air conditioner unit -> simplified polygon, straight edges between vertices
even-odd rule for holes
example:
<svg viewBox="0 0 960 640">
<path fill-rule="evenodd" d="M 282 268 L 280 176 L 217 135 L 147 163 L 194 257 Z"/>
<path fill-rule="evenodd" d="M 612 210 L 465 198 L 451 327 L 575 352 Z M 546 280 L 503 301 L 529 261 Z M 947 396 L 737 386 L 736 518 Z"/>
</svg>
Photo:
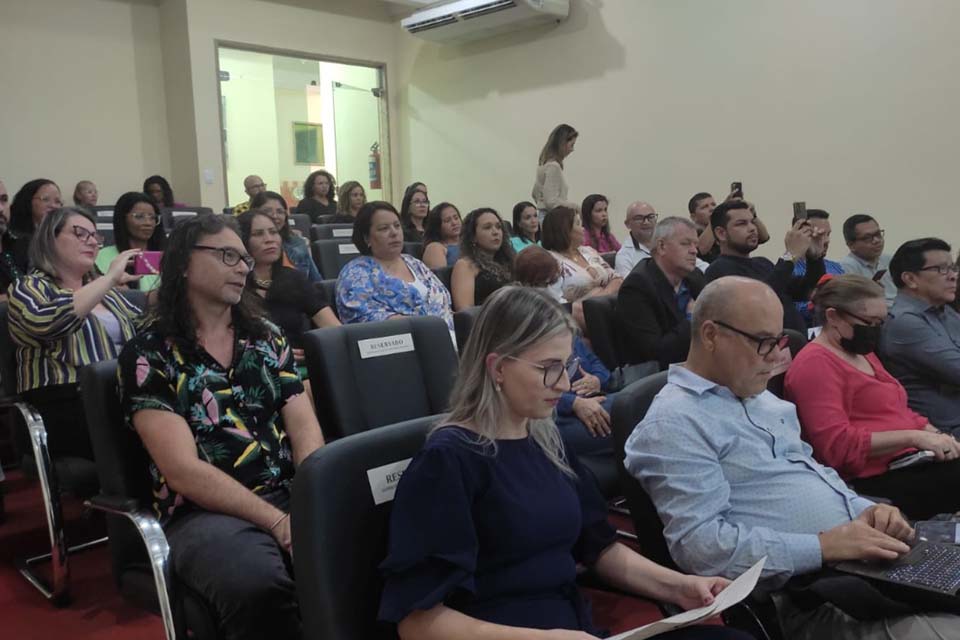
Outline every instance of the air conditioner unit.
<svg viewBox="0 0 960 640">
<path fill-rule="evenodd" d="M 454 0 L 419 10 L 401 21 L 401 26 L 412 35 L 436 42 L 446 43 L 463 42 L 489 37 L 498 34 L 561 21 L 569 15 L 569 0 Z"/>
</svg>

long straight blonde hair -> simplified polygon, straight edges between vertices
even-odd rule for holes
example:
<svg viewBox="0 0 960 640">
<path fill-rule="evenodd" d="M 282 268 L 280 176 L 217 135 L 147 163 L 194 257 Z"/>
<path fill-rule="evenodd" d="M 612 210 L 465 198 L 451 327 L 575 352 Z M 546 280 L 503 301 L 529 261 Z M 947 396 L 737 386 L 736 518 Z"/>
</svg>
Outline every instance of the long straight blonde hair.
<svg viewBox="0 0 960 640">
<path fill-rule="evenodd" d="M 575 329 L 570 316 L 551 298 L 543 291 L 531 288 L 508 286 L 498 290 L 487 299 L 465 345 L 459 368 L 458 378 L 451 395 L 451 410 L 445 421 L 437 425 L 470 423 L 477 435 L 474 443 L 495 455 L 497 435 L 505 415 L 504 402 L 486 365 L 486 357 L 492 353 L 498 354 L 500 361 L 509 356 L 518 356 L 527 350 L 547 340 L 567 333 L 572 340 Z M 529 420 L 528 429 L 530 435 L 551 462 L 568 475 L 574 475 L 567 462 L 562 441 L 553 419 Z"/>
</svg>

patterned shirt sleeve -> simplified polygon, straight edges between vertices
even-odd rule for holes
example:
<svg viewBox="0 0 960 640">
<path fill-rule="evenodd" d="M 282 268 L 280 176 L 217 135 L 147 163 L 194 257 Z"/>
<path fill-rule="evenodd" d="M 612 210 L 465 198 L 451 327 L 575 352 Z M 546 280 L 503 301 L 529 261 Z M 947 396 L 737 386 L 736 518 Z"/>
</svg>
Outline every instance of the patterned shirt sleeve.
<svg viewBox="0 0 960 640">
<path fill-rule="evenodd" d="M 276 333 L 272 339 L 275 351 L 278 355 L 277 362 L 277 372 L 280 390 L 279 408 L 284 406 L 292 398 L 304 392 L 304 387 L 301 381 L 292 351 L 286 337 L 281 333 Z"/>
<path fill-rule="evenodd" d="M 170 379 L 167 374 L 167 368 L 164 356 L 156 346 L 156 341 L 148 340 L 148 336 L 142 336 L 126 344 L 120 355 L 118 371 L 121 395 L 121 406 L 129 426 L 132 428 L 132 417 L 137 411 L 149 409 L 180 413 L 177 409 L 177 391 L 178 381 Z"/>
</svg>

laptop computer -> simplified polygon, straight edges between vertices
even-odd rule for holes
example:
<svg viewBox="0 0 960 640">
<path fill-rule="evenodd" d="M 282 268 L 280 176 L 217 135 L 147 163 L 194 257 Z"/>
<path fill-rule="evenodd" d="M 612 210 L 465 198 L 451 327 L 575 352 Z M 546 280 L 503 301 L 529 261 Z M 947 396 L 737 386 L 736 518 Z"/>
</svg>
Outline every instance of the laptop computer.
<svg viewBox="0 0 960 640">
<path fill-rule="evenodd" d="M 960 592 L 960 546 L 923 540 L 918 540 L 912 547 L 911 551 L 895 561 L 886 563 L 870 563 L 858 561 L 846 561 L 838 563 L 834 568 L 839 571 L 910 589 L 953 598 Z"/>
</svg>

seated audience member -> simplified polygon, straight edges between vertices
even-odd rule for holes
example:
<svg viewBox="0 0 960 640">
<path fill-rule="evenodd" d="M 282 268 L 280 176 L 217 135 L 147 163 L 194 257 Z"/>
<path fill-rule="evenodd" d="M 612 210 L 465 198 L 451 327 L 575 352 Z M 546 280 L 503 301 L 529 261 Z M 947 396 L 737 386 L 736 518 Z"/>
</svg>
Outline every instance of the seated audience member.
<svg viewBox="0 0 960 640">
<path fill-rule="evenodd" d="M 514 251 L 518 253 L 528 247 L 540 244 L 540 221 L 536 206 L 532 202 L 523 201 L 516 204 L 513 209 L 512 224 L 513 231 L 511 241 Z"/>
<path fill-rule="evenodd" d="M 610 420 L 610 415 L 615 393 L 606 393 L 611 374 L 578 333 L 574 336 L 573 353 L 579 360 L 579 366 L 571 376 L 571 388 L 563 393 L 560 401 L 557 405 L 555 421 L 566 446 L 579 455 L 612 450 Z M 560 266 L 549 252 L 536 245 L 516 257 L 514 265 L 514 275 L 518 284 L 542 290 L 553 298 L 548 288 L 560 278 Z"/>
<path fill-rule="evenodd" d="M 353 242 L 362 255 L 348 263 L 341 271 L 336 286 L 336 300 L 340 318 L 345 323 L 371 322 L 409 316 L 437 316 L 443 318 L 453 333 L 453 318 L 450 293 L 433 272 L 418 259 L 403 253 L 403 233 L 399 214 L 391 204 L 379 200 L 364 205 L 354 225 Z"/>
<path fill-rule="evenodd" d="M 585 298 L 600 295 L 609 295 L 617 292 L 623 281 L 595 249 L 583 244 L 583 228 L 580 223 L 579 215 L 572 209 L 565 207 L 557 207 L 547 213 L 542 223 L 541 245 L 555 256 L 561 267 L 561 278 L 553 287 L 556 291 L 556 295 L 566 302 L 574 303 L 573 313 L 579 327 L 584 327 L 582 304 L 578 304 Z"/>
<path fill-rule="evenodd" d="M 407 188 L 402 201 L 401 210 L 401 217 L 405 242 L 424 242 L 424 225 L 429 209 L 429 200 L 426 192 L 417 188 L 417 182 Z"/>
<path fill-rule="evenodd" d="M 96 186 L 92 181 L 86 180 L 80 180 L 76 186 L 73 195 L 73 201 L 75 206 L 85 208 L 92 211 L 97 205 L 98 199 L 98 191 Z"/>
<path fill-rule="evenodd" d="M 715 238 L 711 223 L 711 215 L 717 205 L 713 196 L 705 192 L 701 192 L 694 195 L 688 203 L 688 210 L 691 219 L 698 228 L 698 258 L 708 264 L 713 262 L 720 254 L 720 247 Z M 754 221 L 757 226 L 758 234 L 758 244 L 764 244 L 768 241 L 770 236 L 763 222 L 755 216 Z M 741 201 L 743 199 L 732 192 L 726 200 L 730 201 L 735 199 Z M 754 207 L 750 205 L 751 211 L 756 214 Z M 705 272 L 705 266 L 700 268 Z"/>
<path fill-rule="evenodd" d="M 13 249 L 15 265 L 21 273 L 27 273 L 29 269 L 29 247 L 33 233 L 47 214 L 63 206 L 60 189 L 53 181 L 41 178 L 30 181 L 23 185 L 14 197 L 10 206 L 10 218 L 9 229 L 15 242 Z"/>
<path fill-rule="evenodd" d="M 470 307 L 482 304 L 491 293 L 513 281 L 513 262 L 515 255 L 512 246 L 507 240 L 499 214 L 491 208 L 480 208 L 469 213 L 464 222 L 461 242 L 460 257 L 453 268 L 451 284 L 454 311 L 461 311 Z"/>
<path fill-rule="evenodd" d="M 333 223 L 348 223 L 352 224 L 355 220 L 360 210 L 366 203 L 366 197 L 364 188 L 358 181 L 348 181 L 341 186 L 338 197 L 338 211 Z"/>
<path fill-rule="evenodd" d="M 657 360 L 661 369 L 666 369 L 669 364 L 683 361 L 686 357 L 690 342 L 690 321 L 694 303 L 704 285 L 704 275 L 696 268 L 697 256 L 697 239 L 695 226 L 688 220 L 677 217 L 668 217 L 656 225 L 652 240 L 653 256 L 637 265 L 628 275 L 618 293 L 617 311 L 624 329 L 624 344 L 626 361 L 632 363 Z"/>
<path fill-rule="evenodd" d="M 9 332 L 16 350 L 18 392 L 39 411 L 45 423 L 51 455 L 93 459 L 78 384 L 78 370 L 87 364 L 116 357 L 123 345 L 136 335 L 135 322 L 141 312 L 114 289 L 139 278 L 127 273 L 126 267 L 140 251 L 133 249 L 120 253 L 114 260 L 104 276 L 96 277 L 95 264 L 100 238 L 92 217 L 84 208 L 56 208 L 41 220 L 30 244 L 30 261 L 35 269 L 13 285 L 9 293 Z"/>
<path fill-rule="evenodd" d="M 650 257 L 653 244 L 653 234 L 657 223 L 658 215 L 652 206 L 646 202 L 636 201 L 629 205 L 626 212 L 625 225 L 629 232 L 626 239 L 616 254 L 615 263 L 615 273 L 624 279 L 640 261 Z"/>
<path fill-rule="evenodd" d="M 303 188 L 303 197 L 296 207 L 296 213 L 309 215 L 312 223 L 320 223 L 319 215 L 336 215 L 338 211 L 338 204 L 336 198 L 336 182 L 332 174 L 324 170 L 313 171 L 306 179 Z"/>
<path fill-rule="evenodd" d="M 302 378 L 306 379 L 303 348 L 303 335 L 308 328 L 337 326 L 341 324 L 331 308 L 322 291 L 309 281 L 301 271 L 282 265 L 282 239 L 274 221 L 269 215 L 259 210 L 251 210 L 241 215 L 237 220 L 242 242 L 256 263 L 248 278 L 248 287 L 264 299 L 264 305 L 271 321 L 282 329 L 291 347 Z"/>
<path fill-rule="evenodd" d="M 428 190 L 426 184 L 422 182 L 414 182 L 408 187 L 416 191 L 418 191 L 428 196 Z"/>
<path fill-rule="evenodd" d="M 721 256 L 713 261 L 705 273 L 707 282 L 729 275 L 745 276 L 766 282 L 780 297 L 784 307 L 784 326 L 806 334 L 806 325 L 793 302 L 808 300 L 810 293 L 824 273 L 822 246 L 816 241 L 821 237 L 819 230 L 806 221 L 798 221 L 787 233 L 784 240 L 786 252 L 775 265 L 767 258 L 749 256 L 758 246 L 759 234 L 756 222 L 756 214 L 751 211 L 748 204 L 741 200 L 728 200 L 715 208 L 711 216 L 713 231 L 721 248 Z M 803 277 L 794 277 L 793 272 L 795 262 L 806 255 L 807 267 Z"/>
<path fill-rule="evenodd" d="M 243 182 L 245 192 L 248 196 L 247 200 L 234 206 L 231 213 L 235 216 L 239 216 L 250 209 L 253 198 L 260 193 L 266 191 L 266 185 L 260 176 L 254 175 L 248 175 Z"/>
<path fill-rule="evenodd" d="M 844 239 L 850 253 L 839 262 L 845 272 L 859 275 L 873 279 L 883 286 L 888 306 L 892 305 L 898 291 L 889 271 L 890 256 L 884 253 L 884 232 L 873 217 L 865 214 L 856 214 L 846 219 L 843 225 Z"/>
<path fill-rule="evenodd" d="M 899 290 L 881 334 L 880 354 L 888 370 L 906 388 L 909 407 L 928 418 L 938 428 L 960 435 L 960 314 L 949 305 L 955 301 L 959 267 L 952 261 L 950 244 L 935 238 L 924 238 L 904 243 L 895 253 L 890 262 L 890 274 Z"/>
<path fill-rule="evenodd" d="M 303 238 L 299 232 L 290 226 L 286 200 L 279 194 L 271 191 L 265 191 L 256 195 L 251 202 L 251 210 L 256 210 L 266 214 L 271 217 L 278 229 L 283 241 L 283 262 L 284 266 L 294 267 L 305 275 L 311 283 L 319 282 L 323 279 L 312 257 L 307 240 Z"/>
<path fill-rule="evenodd" d="M 437 269 L 454 265 L 460 257 L 460 238 L 462 226 L 460 211 L 451 203 L 443 202 L 433 208 L 427 217 L 424 227 L 424 244 L 423 261 L 430 269 Z"/>
<path fill-rule="evenodd" d="M 807 219 L 811 226 L 820 232 L 820 247 L 822 251 L 825 274 L 831 276 L 844 274 L 844 270 L 841 264 L 826 258 L 829 247 L 831 231 L 832 231 L 828 212 L 820 209 L 807 209 Z M 806 323 L 808 327 L 815 326 L 811 304 L 809 300 L 795 302 L 798 311 Z M 797 260 L 794 265 L 793 276 L 798 277 L 805 276 L 807 263 L 807 255 Z M 791 224 L 795 225 L 798 219 L 794 218 Z"/>
<path fill-rule="evenodd" d="M 168 181 L 163 176 L 155 175 L 146 179 L 143 186 L 143 192 L 150 196 L 159 208 L 180 207 L 187 206 L 175 200 L 172 188 Z"/>
<path fill-rule="evenodd" d="M 9 229 L 10 211 L 10 200 L 5 184 L 0 179 L 0 302 L 7 300 L 7 292 L 11 284 L 17 281 L 23 274 L 15 262 L 14 249 L 15 241 Z"/>
<path fill-rule="evenodd" d="M 297 465 L 323 444 L 321 429 L 298 377 L 290 344 L 275 326 L 260 318 L 254 293 L 244 286 L 253 264 L 229 216 L 199 216 L 181 223 L 172 231 L 163 261 L 164 276 L 152 325 L 124 348 L 119 360 L 121 403 L 124 414 L 150 456 L 155 511 L 170 543 L 169 564 L 178 582 L 202 596 L 214 611 L 220 637 L 239 639 L 300 639 L 301 627 L 295 587 L 289 568 L 292 550 L 289 515 L 289 488 Z"/>
<path fill-rule="evenodd" d="M 883 367 L 875 353 L 887 312 L 882 287 L 861 275 L 836 276 L 818 287 L 814 302 L 818 322 L 823 331 L 794 358 L 785 378 L 785 398 L 796 405 L 804 440 L 811 446 L 818 461 L 833 468 L 860 493 L 888 498 L 912 519 L 927 519 L 940 513 L 960 511 L 960 492 L 937 490 L 945 486 L 960 486 L 960 444 L 951 436 L 940 432 L 924 417 L 908 409 L 906 391 Z M 920 465 L 888 473 L 887 466 L 896 456 L 914 450 L 930 450 L 942 464 Z"/>
<path fill-rule="evenodd" d="M 106 273 L 117 256 L 128 249 L 136 249 L 140 251 L 165 251 L 166 237 L 160 219 L 159 211 L 154 201 L 144 193 L 128 192 L 121 196 L 114 207 L 113 218 L 114 245 L 102 247 L 97 256 L 96 265 L 101 273 Z M 127 287 L 147 291 L 155 289 L 159 281 L 159 274 L 145 274 L 140 279 L 128 282 Z M 127 273 L 134 274 L 134 262 L 127 264 Z"/>
<path fill-rule="evenodd" d="M 581 214 L 583 219 L 584 237 L 584 244 L 593 248 L 599 253 L 607 253 L 620 251 L 621 246 L 615 236 L 610 233 L 609 224 L 608 201 L 605 196 L 598 194 L 591 194 L 584 199 L 581 209 Z"/>
<path fill-rule="evenodd" d="M 893 560 L 908 552 L 913 530 L 894 506 L 875 504 L 850 490 L 835 471 L 814 461 L 810 447 L 802 439 L 795 407 L 765 389 L 788 338 L 782 331 L 782 303 L 764 282 L 740 277 L 725 277 L 706 285 L 695 306 L 690 351 L 685 363 L 670 366 L 668 381 L 626 443 L 625 466 L 642 484 L 658 510 L 671 556 L 683 570 L 710 575 L 736 576 L 766 556 L 760 584 L 763 590 L 780 588 L 790 577 L 811 574 L 841 560 Z M 808 640 L 820 638 L 884 638 L 953 637 L 960 619 L 947 614 L 922 614 L 861 622 L 830 603 L 819 604 L 809 589 L 803 601 L 796 603 L 789 584 L 776 600 L 785 638 Z M 843 586 L 854 598 L 859 581 L 851 576 Z"/>
<path fill-rule="evenodd" d="M 728 582 L 721 578 L 687 576 L 653 563 L 619 542 L 607 519 L 606 506 L 591 475 L 584 472 L 574 452 L 564 447 L 551 418 L 554 406 L 570 384 L 567 371 L 573 367 L 571 344 L 574 329 L 566 313 L 542 292 L 510 286 L 495 293 L 485 305 L 470 336 L 451 397 L 451 411 L 433 431 L 400 480 L 392 508 L 387 557 L 381 565 L 385 581 L 379 612 L 380 620 L 397 624 L 400 639 L 443 640 L 451 638 L 535 638 L 567 640 L 594 638 L 598 633 L 587 603 L 576 587 L 577 564 L 591 567 L 596 576 L 619 589 L 692 609 L 710 603 Z M 661 638 L 743 638 L 742 633 L 720 627 L 677 630 Z"/>
</svg>

